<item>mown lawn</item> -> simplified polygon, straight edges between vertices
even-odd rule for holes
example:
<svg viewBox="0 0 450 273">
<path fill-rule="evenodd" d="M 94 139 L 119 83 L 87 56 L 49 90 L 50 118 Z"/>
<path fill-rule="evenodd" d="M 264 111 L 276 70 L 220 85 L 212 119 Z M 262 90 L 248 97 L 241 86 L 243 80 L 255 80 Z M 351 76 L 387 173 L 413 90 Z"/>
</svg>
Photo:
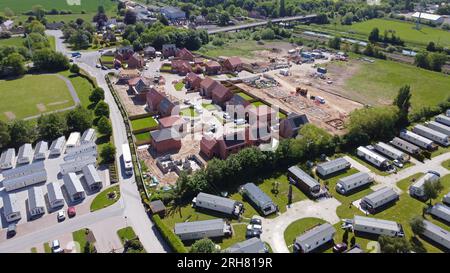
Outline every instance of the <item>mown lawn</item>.
<svg viewBox="0 0 450 273">
<path fill-rule="evenodd" d="M 7 7 L 14 11 L 16 15 L 23 12 L 30 11 L 33 5 L 41 5 L 44 9 L 49 10 L 53 8 L 59 10 L 69 10 L 75 13 L 81 13 L 81 11 L 92 12 L 96 12 L 99 5 L 103 5 L 107 11 L 113 8 L 114 2 L 109 0 L 104 1 L 98 0 L 78 1 L 81 4 L 75 5 L 70 5 L 71 2 L 76 3 L 77 1 L 57 0 L 19 0 L 21 1 L 13 0 L 2 0 L 0 3 L 0 10 L 3 12 L 6 7 Z"/>
<path fill-rule="evenodd" d="M 124 243 L 126 239 L 127 240 L 130 240 L 136 238 L 136 235 L 132 227 L 127 227 L 125 228 L 119 229 L 117 232 L 117 234 L 119 237 L 122 243 Z"/>
<path fill-rule="evenodd" d="M 450 160 L 446 160 L 448 161 L 444 161 L 442 164 L 442 166 L 443 166 L 448 169 L 450 170 Z"/>
<path fill-rule="evenodd" d="M 64 72 L 59 72 L 59 74 L 64 76 L 70 80 L 75 89 L 80 100 L 82 106 L 86 108 L 88 108 L 91 103 L 89 100 L 89 97 L 94 87 L 88 80 L 83 77 L 74 75 L 68 71 L 62 71 Z"/>
<path fill-rule="evenodd" d="M 73 241 L 78 243 L 80 246 L 80 252 L 83 253 L 86 245 L 87 244 L 86 231 L 88 229 L 84 228 L 73 232 L 72 234 L 73 238 Z"/>
<path fill-rule="evenodd" d="M 203 105 L 202 103 L 202 107 L 206 109 L 206 110 L 213 111 L 218 109 L 217 106 L 213 105 L 215 104 L 208 103 L 204 103 Z"/>
<path fill-rule="evenodd" d="M 235 94 L 238 95 L 244 99 L 244 100 L 249 101 L 253 100 L 253 98 L 247 94 L 243 92 L 240 92 Z"/>
<path fill-rule="evenodd" d="M 284 238 L 286 245 L 287 245 L 290 252 L 293 252 L 293 243 L 296 238 L 304 233 L 308 230 L 320 224 L 326 223 L 325 222 L 325 221 L 321 219 L 317 218 L 302 218 L 304 219 L 300 219 L 293 222 L 285 229 L 284 234 Z"/>
<path fill-rule="evenodd" d="M 180 116 L 197 117 L 198 115 L 198 113 L 194 110 L 196 109 L 190 108 L 186 108 L 181 110 L 180 111 Z"/>
<path fill-rule="evenodd" d="M 254 102 L 253 102 L 250 104 L 256 107 L 262 106 L 263 105 L 267 105 L 260 101 L 256 101 Z"/>
<path fill-rule="evenodd" d="M 236 42 L 230 42 L 226 43 L 222 46 L 215 46 L 211 43 L 202 47 L 198 52 L 205 55 L 210 57 L 231 56 L 236 56 L 250 58 L 254 56 L 254 51 L 265 49 L 262 45 L 258 45 L 256 41 L 250 40 L 240 40 Z"/>
<path fill-rule="evenodd" d="M 151 137 L 150 132 L 142 132 L 144 133 L 134 134 L 136 138 L 136 140 L 140 141 L 144 141 L 151 140 Z"/>
<path fill-rule="evenodd" d="M 113 204 L 119 200 L 120 198 L 120 190 L 119 185 L 115 185 L 104 190 L 98 194 L 97 195 L 92 202 L 90 206 L 90 208 L 91 212 L 107 207 Z M 109 199 L 108 194 L 115 192 L 116 193 L 114 198 L 110 198 Z"/>
<path fill-rule="evenodd" d="M 180 81 L 175 84 L 174 85 L 175 90 L 177 91 L 181 91 L 183 89 L 184 85 L 185 84 L 181 81 Z"/>
<path fill-rule="evenodd" d="M 23 43 L 24 39 L 21 37 L 12 37 L 10 38 L 4 39 L 0 39 L 0 45 L 11 46 L 18 46 L 16 47 L 24 46 Z"/>
<path fill-rule="evenodd" d="M 158 122 L 152 117 L 148 117 L 144 118 L 132 120 L 131 119 L 131 123 L 133 130 L 139 130 L 149 128 L 154 128 L 158 126 Z"/>
</svg>

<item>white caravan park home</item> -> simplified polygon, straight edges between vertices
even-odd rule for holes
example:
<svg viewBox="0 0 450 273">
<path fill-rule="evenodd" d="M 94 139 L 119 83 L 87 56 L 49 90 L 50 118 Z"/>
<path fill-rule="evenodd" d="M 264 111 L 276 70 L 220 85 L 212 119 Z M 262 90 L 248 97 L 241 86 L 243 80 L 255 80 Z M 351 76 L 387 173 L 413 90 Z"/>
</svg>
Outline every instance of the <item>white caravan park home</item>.
<svg viewBox="0 0 450 273">
<path fill-rule="evenodd" d="M 415 154 L 419 154 L 421 150 L 419 147 L 413 144 L 398 137 L 395 137 L 394 139 L 390 141 L 390 144 L 395 147 L 402 150 L 414 155 Z"/>
<path fill-rule="evenodd" d="M 214 219 L 210 220 L 187 222 L 179 223 L 175 224 L 174 230 L 175 234 L 179 236 L 181 240 L 195 240 L 205 238 L 213 238 L 218 237 L 229 236 L 232 234 L 232 230 L 230 224 L 226 222 L 222 219 Z"/>
<path fill-rule="evenodd" d="M 22 219 L 21 218 L 21 214 L 18 201 L 16 195 L 11 193 L 12 194 L 4 194 L 3 197 L 3 212 L 7 222 L 11 222 Z"/>
<path fill-rule="evenodd" d="M 295 239 L 293 248 L 295 252 L 308 253 L 333 240 L 334 236 L 336 232 L 335 228 L 329 223 L 324 223 L 313 228 L 307 231 L 303 234 L 299 236 Z"/>
<path fill-rule="evenodd" d="M 222 213 L 230 215 L 239 217 L 243 212 L 243 203 L 230 199 L 201 192 L 192 200 L 193 205 L 198 208 L 213 210 Z"/>
<path fill-rule="evenodd" d="M 404 139 L 422 148 L 429 150 L 433 150 L 437 148 L 437 147 L 433 142 L 433 141 L 417 134 L 407 130 L 402 130 L 400 133 L 400 138 Z"/>
<path fill-rule="evenodd" d="M 4 170 L 13 168 L 13 166 L 15 158 L 15 150 L 12 148 L 10 148 L 2 153 L 0 157 L 0 169 Z"/>
<path fill-rule="evenodd" d="M 90 157 L 78 157 L 74 160 L 71 160 L 60 164 L 60 170 L 61 174 L 65 175 L 69 173 L 82 171 L 83 167 L 87 166 L 88 165 L 93 164 L 95 165 L 97 161 L 96 157 L 92 156 L 88 156 Z"/>
<path fill-rule="evenodd" d="M 45 213 L 45 201 L 43 193 L 41 187 L 31 187 L 28 191 L 28 210 L 30 214 L 31 217 L 35 217 L 39 215 L 41 215 Z"/>
<path fill-rule="evenodd" d="M 93 164 L 91 164 L 82 168 L 82 171 L 86 182 L 88 186 L 91 191 L 96 191 L 102 188 L 103 185 L 97 170 Z"/>
<path fill-rule="evenodd" d="M 378 219 L 374 218 L 355 215 L 352 224 L 352 228 L 354 232 L 361 232 L 374 234 L 381 235 L 385 235 L 394 237 L 395 236 L 403 236 L 404 234 L 401 225 L 396 222 L 382 219 Z"/>
<path fill-rule="evenodd" d="M 390 187 L 384 187 L 364 197 L 361 201 L 361 206 L 362 208 L 367 210 L 371 213 L 375 212 L 385 205 L 386 205 L 399 199 L 399 194 L 396 192 Z"/>
<path fill-rule="evenodd" d="M 435 121 L 428 121 L 430 122 L 425 122 L 425 126 L 434 130 L 442 133 L 448 136 L 450 136 L 450 127 L 443 124 L 439 123 Z"/>
<path fill-rule="evenodd" d="M 450 250 L 450 231 L 444 229 L 430 222 L 431 221 L 424 220 L 424 225 L 425 229 L 422 235 L 443 246 Z"/>
<path fill-rule="evenodd" d="M 250 200 L 254 205 L 256 205 L 258 210 L 265 216 L 275 212 L 278 211 L 278 207 L 273 202 L 267 194 L 266 194 L 259 188 L 253 183 L 246 183 L 242 188 L 242 192 L 244 196 Z"/>
<path fill-rule="evenodd" d="M 34 160 L 41 160 L 46 158 L 46 154 L 48 150 L 48 143 L 44 141 L 39 141 L 41 142 L 38 142 L 35 148 L 34 156 Z"/>
<path fill-rule="evenodd" d="M 72 148 L 78 146 L 80 144 L 80 140 L 81 136 L 79 132 L 72 132 L 69 136 L 69 137 L 66 143 L 66 148 Z"/>
<path fill-rule="evenodd" d="M 450 192 L 448 193 L 443 197 L 442 202 L 448 205 L 450 205 Z"/>
<path fill-rule="evenodd" d="M 430 211 L 430 214 L 443 220 L 447 222 L 448 223 L 450 223 L 450 207 L 446 206 L 447 205 L 440 204 L 438 203 L 433 206 Z"/>
<path fill-rule="evenodd" d="M 264 242 L 260 239 L 256 237 L 254 237 L 249 239 L 235 244 L 231 246 L 224 251 L 227 253 L 268 253 L 268 250 Z"/>
<path fill-rule="evenodd" d="M 95 142 L 96 137 L 95 130 L 91 128 L 90 128 L 85 131 L 84 132 L 81 138 L 80 144 L 85 144 L 91 142 Z"/>
<path fill-rule="evenodd" d="M 47 181 L 47 173 L 43 161 L 39 161 L 28 165 L 23 165 L 3 172 L 2 174 L 4 178 L 2 182 L 5 189 L 7 192 L 43 182 Z"/>
<path fill-rule="evenodd" d="M 437 117 L 436 115 L 435 121 L 436 121 L 443 124 L 447 126 L 450 126 L 450 117 L 448 116 L 442 115 L 438 115 Z"/>
<path fill-rule="evenodd" d="M 326 191 L 322 190 L 319 182 L 301 169 L 297 166 L 291 166 L 288 170 L 287 176 L 290 183 L 295 185 L 307 195 L 313 198 L 317 198 L 323 195 Z"/>
<path fill-rule="evenodd" d="M 53 209 L 64 206 L 64 199 L 62 191 L 60 186 L 57 182 L 54 182 L 47 184 L 47 195 L 50 207 Z"/>
<path fill-rule="evenodd" d="M 434 130 L 425 126 L 419 124 L 415 126 L 414 125 L 413 132 L 414 132 L 444 146 L 448 146 L 450 145 L 449 136 L 440 132 Z"/>
<path fill-rule="evenodd" d="M 97 155 L 97 145 L 93 142 L 89 142 L 72 148 L 67 148 L 65 152 L 67 153 L 64 157 L 64 161 L 68 161 L 76 159 L 79 157 L 96 157 Z"/>
<path fill-rule="evenodd" d="M 27 164 L 31 162 L 33 158 L 33 149 L 31 144 L 29 143 L 25 143 L 27 144 L 23 144 L 19 149 L 17 161 L 17 164 Z"/>
<path fill-rule="evenodd" d="M 407 154 L 387 144 L 382 142 L 379 142 L 374 145 L 374 146 L 377 151 L 393 159 L 400 160 L 398 161 L 404 162 L 408 162 L 410 158 L 411 157 Z"/>
<path fill-rule="evenodd" d="M 63 176 L 64 185 L 71 200 L 74 202 L 85 198 L 85 192 L 79 179 L 76 175 L 75 173 L 69 173 Z"/>
<path fill-rule="evenodd" d="M 62 154 L 65 146 L 66 140 L 64 136 L 62 136 L 57 139 L 53 141 L 50 147 L 50 156 L 58 156 Z"/>
<path fill-rule="evenodd" d="M 361 146 L 357 148 L 357 155 L 362 158 L 379 168 L 381 169 L 385 169 L 389 167 L 390 166 L 390 162 L 384 157 L 366 148 L 366 147 Z"/>
<path fill-rule="evenodd" d="M 316 169 L 317 173 L 324 177 L 336 172 L 338 172 L 347 169 L 351 167 L 351 165 L 346 159 L 342 158 L 338 158 L 333 160 L 326 162 L 318 164 Z"/>
<path fill-rule="evenodd" d="M 336 185 L 336 191 L 340 193 L 345 195 L 349 192 L 368 184 L 372 183 L 374 180 L 368 173 L 362 172 L 360 172 L 355 174 L 345 177 L 339 179 Z"/>
<path fill-rule="evenodd" d="M 417 181 L 410 185 L 409 190 L 410 195 L 420 199 L 424 199 L 424 185 L 426 182 L 430 182 L 434 183 L 440 179 L 440 174 L 434 171 L 428 171 L 425 175 L 418 179 Z"/>
</svg>

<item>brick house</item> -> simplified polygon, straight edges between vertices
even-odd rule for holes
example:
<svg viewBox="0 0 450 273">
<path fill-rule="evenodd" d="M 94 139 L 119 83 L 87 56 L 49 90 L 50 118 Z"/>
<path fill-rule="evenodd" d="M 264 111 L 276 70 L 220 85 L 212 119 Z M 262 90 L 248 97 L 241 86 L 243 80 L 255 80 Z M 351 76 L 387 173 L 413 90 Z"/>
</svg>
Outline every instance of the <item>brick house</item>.
<svg viewBox="0 0 450 273">
<path fill-rule="evenodd" d="M 175 44 L 164 44 L 162 47 L 162 54 L 164 58 L 175 57 L 177 53 L 178 50 Z"/>
<path fill-rule="evenodd" d="M 176 57 L 179 59 L 193 62 L 195 57 L 194 56 L 190 51 L 185 48 L 180 49 L 182 50 L 178 50 L 177 54 L 176 52 Z"/>
<path fill-rule="evenodd" d="M 241 118 L 245 118 L 246 113 L 246 109 L 250 104 L 250 102 L 246 100 L 242 97 L 236 94 L 234 94 L 230 100 L 225 103 L 225 108 L 230 117 L 234 119 Z"/>
<path fill-rule="evenodd" d="M 221 159 L 226 159 L 231 153 L 236 153 L 242 149 L 251 145 L 249 141 L 246 140 L 246 131 L 240 131 L 234 133 L 228 134 L 216 139 L 209 138 L 205 136 L 202 139 L 200 143 L 200 150 L 207 158 L 217 157 Z"/>
<path fill-rule="evenodd" d="M 220 107 L 225 107 L 225 103 L 230 100 L 233 96 L 233 92 L 231 91 L 226 87 L 220 83 L 216 82 L 217 83 L 213 88 L 211 92 L 211 96 L 212 100 L 213 103 L 222 106 Z"/>
<path fill-rule="evenodd" d="M 211 92 L 217 83 L 218 82 L 214 80 L 211 78 L 207 77 L 201 81 L 200 86 L 200 95 L 204 96 L 208 98 L 211 98 Z"/>
<path fill-rule="evenodd" d="M 305 114 L 299 115 L 301 114 L 291 113 L 284 119 L 280 121 L 280 127 L 279 132 L 280 136 L 281 136 L 285 138 L 289 138 L 296 137 L 298 134 L 299 129 L 304 125 L 310 122 Z"/>
<path fill-rule="evenodd" d="M 172 128 L 173 128 L 179 132 L 182 133 L 182 132 L 186 132 L 188 123 L 185 119 L 178 115 L 172 115 L 170 116 L 164 117 L 159 119 L 159 129 Z"/>
<path fill-rule="evenodd" d="M 176 59 L 178 60 L 172 60 L 171 63 L 171 67 L 172 73 L 174 73 L 178 74 L 182 76 L 186 75 L 191 72 L 192 72 L 192 67 L 187 60 L 180 60 Z"/>
<path fill-rule="evenodd" d="M 243 67 L 243 63 L 239 57 L 230 57 L 224 61 L 223 66 L 226 71 L 234 72 L 238 72 L 242 71 Z"/>
<path fill-rule="evenodd" d="M 136 95 L 148 92 L 150 88 L 149 87 L 146 83 L 142 77 L 138 77 L 128 80 L 128 82 L 129 90 Z"/>
<path fill-rule="evenodd" d="M 135 53 L 127 60 L 128 68 L 131 69 L 141 69 L 145 66 L 145 62 L 143 58 L 137 53 Z"/>
<path fill-rule="evenodd" d="M 260 123 L 262 124 L 252 125 L 246 128 L 246 138 L 249 144 L 254 145 L 259 145 L 263 143 L 270 143 L 271 141 L 271 134 L 269 125 L 266 123 Z"/>
<path fill-rule="evenodd" d="M 164 128 L 164 129 L 152 131 L 150 133 L 152 139 L 151 141 L 151 145 L 154 150 L 156 154 L 160 154 L 169 152 L 173 151 L 177 151 L 181 149 L 181 136 L 178 131 L 172 128 Z"/>
<path fill-rule="evenodd" d="M 200 87 L 202 80 L 197 74 L 191 72 L 187 74 L 183 81 L 186 85 L 186 87 L 187 89 L 196 90 L 196 91 L 200 89 Z"/>
<path fill-rule="evenodd" d="M 164 97 L 160 102 L 158 107 L 158 111 L 161 117 L 166 117 L 171 115 L 172 114 L 172 110 L 175 108 L 175 104 L 171 102 L 168 98 Z"/>
<path fill-rule="evenodd" d="M 144 56 L 150 58 L 154 58 L 156 56 L 156 52 L 155 48 L 151 46 L 147 46 L 144 50 Z"/>
<path fill-rule="evenodd" d="M 129 80 L 135 78 L 139 77 L 140 76 L 140 72 L 136 69 L 124 69 L 120 71 L 118 76 L 119 78 L 119 82 L 124 82 L 128 83 Z"/>
<path fill-rule="evenodd" d="M 159 110 L 158 106 L 159 108 L 160 103 L 165 97 L 164 95 L 159 92 L 155 89 L 154 88 L 150 88 L 150 89 L 146 96 L 147 103 L 147 107 L 150 113 L 157 113 Z"/>
<path fill-rule="evenodd" d="M 218 62 L 214 61 L 210 60 L 212 61 L 208 61 L 205 65 L 205 71 L 207 75 L 216 75 L 220 73 L 221 71 L 221 66 Z"/>
<path fill-rule="evenodd" d="M 276 118 L 276 114 L 275 110 L 270 107 L 266 105 L 261 105 L 257 107 L 251 106 L 250 106 L 247 111 L 248 115 L 248 120 L 250 124 L 255 123 L 266 123 L 271 124 L 272 119 L 275 120 Z"/>
<path fill-rule="evenodd" d="M 131 46 L 127 46 L 119 48 L 118 48 L 115 53 L 115 59 L 119 60 L 120 62 L 127 61 L 132 55 L 133 57 L 134 51 L 132 46 Z"/>
</svg>

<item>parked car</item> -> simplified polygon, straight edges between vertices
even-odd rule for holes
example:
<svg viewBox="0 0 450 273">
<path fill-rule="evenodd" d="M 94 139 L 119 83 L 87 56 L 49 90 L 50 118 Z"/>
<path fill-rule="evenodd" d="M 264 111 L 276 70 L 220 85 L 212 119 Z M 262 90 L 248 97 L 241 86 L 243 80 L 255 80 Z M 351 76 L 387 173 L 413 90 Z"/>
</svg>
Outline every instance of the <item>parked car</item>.
<svg viewBox="0 0 450 273">
<path fill-rule="evenodd" d="M 59 222 L 64 221 L 66 217 L 65 214 L 64 210 L 59 210 L 61 211 L 58 211 L 57 215 L 57 219 Z"/>
<path fill-rule="evenodd" d="M 107 70 L 109 69 L 105 66 L 100 67 L 103 69 L 101 70 Z"/>
<path fill-rule="evenodd" d="M 51 248 L 53 253 L 62 253 L 65 251 L 61 248 L 59 240 L 53 240 L 52 243 Z"/>
<path fill-rule="evenodd" d="M 337 253 L 341 253 L 345 251 L 345 249 L 346 251 L 348 247 L 347 244 L 343 243 L 339 243 L 335 245 L 334 244 L 333 251 L 333 252 Z"/>
<path fill-rule="evenodd" d="M 96 68 L 101 68 L 101 65 L 100 64 L 96 64 Z"/>
<path fill-rule="evenodd" d="M 253 217 L 252 219 L 251 217 L 250 224 L 255 225 L 257 225 L 262 226 L 262 222 L 261 219 Z"/>
<path fill-rule="evenodd" d="M 76 211 L 75 207 L 70 207 L 67 209 L 67 213 L 70 218 L 75 217 L 76 215 Z"/>
<path fill-rule="evenodd" d="M 7 238 L 10 238 L 15 236 L 16 234 L 16 224 L 10 224 L 9 226 L 8 224 L 7 233 Z"/>
<path fill-rule="evenodd" d="M 393 160 L 393 164 L 398 167 L 401 168 L 403 168 L 404 165 L 400 161 L 396 159 L 397 160 Z"/>
</svg>

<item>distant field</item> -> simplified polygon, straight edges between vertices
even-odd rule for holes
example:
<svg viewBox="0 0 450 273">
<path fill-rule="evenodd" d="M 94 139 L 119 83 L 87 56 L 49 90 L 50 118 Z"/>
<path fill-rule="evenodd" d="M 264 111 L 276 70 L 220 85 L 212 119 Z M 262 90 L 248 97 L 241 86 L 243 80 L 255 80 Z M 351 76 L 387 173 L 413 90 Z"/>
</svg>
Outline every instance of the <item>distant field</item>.
<svg viewBox="0 0 450 273">
<path fill-rule="evenodd" d="M 13 46 L 23 46 L 23 41 L 25 40 L 21 37 L 11 37 L 13 38 L 4 39 L 0 39 L 0 45 Z"/>
<path fill-rule="evenodd" d="M 91 12 L 95 12 L 100 4 L 104 4 L 103 5 L 107 11 L 116 3 L 110 0 L 2 0 L 0 3 L 0 10 L 3 11 L 7 7 L 14 11 L 16 14 L 28 11 L 30 11 L 34 5 L 41 5 L 44 9 L 49 10 L 53 8 L 60 10 L 69 10 L 73 12 L 81 13 L 81 11 Z"/>
<path fill-rule="evenodd" d="M 264 49 L 263 46 L 259 45 L 253 40 L 244 40 L 236 42 L 229 42 L 222 46 L 215 46 L 211 44 L 205 45 L 197 52 L 211 57 L 230 56 L 234 56 L 245 57 L 249 58 L 254 56 L 254 51 L 260 50 Z"/>
</svg>

